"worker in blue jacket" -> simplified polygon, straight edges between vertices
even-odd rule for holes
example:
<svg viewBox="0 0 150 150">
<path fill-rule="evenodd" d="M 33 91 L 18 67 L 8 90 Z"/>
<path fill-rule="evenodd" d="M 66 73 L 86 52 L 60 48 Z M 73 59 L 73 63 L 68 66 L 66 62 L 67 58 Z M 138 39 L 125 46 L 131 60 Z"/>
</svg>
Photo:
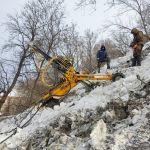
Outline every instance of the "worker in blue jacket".
<svg viewBox="0 0 150 150">
<path fill-rule="evenodd" d="M 98 49 L 97 55 L 98 69 L 99 74 L 100 72 L 100 68 L 102 64 L 102 63 L 107 62 L 107 69 L 110 69 L 110 58 L 109 58 L 107 53 L 106 50 L 105 46 L 103 44 L 100 49 L 99 51 Z"/>
</svg>

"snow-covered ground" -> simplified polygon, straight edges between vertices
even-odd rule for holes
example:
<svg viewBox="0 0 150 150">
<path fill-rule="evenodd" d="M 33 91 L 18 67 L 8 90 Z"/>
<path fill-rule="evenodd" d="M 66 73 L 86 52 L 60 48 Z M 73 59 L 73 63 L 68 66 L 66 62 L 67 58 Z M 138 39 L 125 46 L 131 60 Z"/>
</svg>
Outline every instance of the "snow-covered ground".
<svg viewBox="0 0 150 150">
<path fill-rule="evenodd" d="M 18 149 L 16 148 L 25 149 L 28 145 L 32 149 L 39 150 L 37 149 L 66 150 L 89 150 L 91 149 L 104 150 L 108 149 L 113 150 L 122 150 L 126 149 L 130 150 L 139 149 L 138 142 L 146 145 L 141 146 L 146 150 L 150 150 L 150 102 L 150 95 L 145 95 L 147 91 L 145 90 L 150 90 L 148 85 L 146 89 L 143 88 L 144 84 L 150 82 L 150 54 L 147 55 L 142 62 L 142 65 L 137 67 L 128 67 L 127 61 L 131 59 L 132 55 L 131 51 L 125 56 L 111 61 L 111 67 L 113 68 L 107 71 L 111 72 L 115 72 L 118 70 L 125 74 L 125 78 L 119 80 L 105 85 L 98 86 L 87 94 L 80 84 L 75 88 L 76 94 L 73 96 L 68 97 L 67 103 L 62 102 L 59 106 L 55 106 L 54 110 L 50 108 L 45 108 L 36 114 L 36 115 L 28 125 L 22 129 L 17 127 L 17 133 L 0 145 L 0 149 Z M 23 113 L 11 118 L 0 121 L 0 133 L 6 132 L 20 125 L 20 120 L 27 112 Z M 69 134 L 66 130 L 62 132 L 60 129 L 65 126 L 66 118 L 70 120 L 69 128 L 68 126 Z M 14 132 L 11 132 L 7 134 L 0 134 L 0 142 L 8 136 Z M 30 114 L 26 119 L 22 121 L 21 125 L 29 119 L 32 114 Z M 80 131 L 84 132 L 84 136 L 78 135 Z M 123 110 L 128 106 L 127 111 Z M 109 107 L 113 105 L 113 109 Z M 119 112 L 117 108 L 121 108 Z M 125 117 L 121 116 L 125 113 Z M 145 50 L 148 48 L 145 45 Z M 31 112 L 34 113 L 36 109 Z M 141 95 L 138 98 L 137 95 Z M 105 70 L 105 65 L 103 70 Z M 128 103 L 132 102 L 132 104 Z"/>
</svg>

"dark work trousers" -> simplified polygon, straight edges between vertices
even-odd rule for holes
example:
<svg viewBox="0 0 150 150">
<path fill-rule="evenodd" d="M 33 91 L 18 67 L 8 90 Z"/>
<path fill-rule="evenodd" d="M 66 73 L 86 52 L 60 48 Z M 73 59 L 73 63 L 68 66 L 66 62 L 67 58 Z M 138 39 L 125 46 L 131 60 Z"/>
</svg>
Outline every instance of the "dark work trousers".
<svg viewBox="0 0 150 150">
<path fill-rule="evenodd" d="M 138 56 L 134 56 L 132 60 L 132 66 L 141 66 L 141 56 L 140 55 Z"/>
<path fill-rule="evenodd" d="M 137 46 L 133 51 L 133 57 L 132 62 L 132 66 L 141 66 L 141 54 L 143 46 L 143 44 L 138 44 Z"/>
<path fill-rule="evenodd" d="M 98 73 L 100 73 L 100 69 L 102 65 L 106 62 L 107 64 L 107 69 L 110 69 L 110 59 L 108 58 L 102 61 L 98 61 L 98 66 L 97 64 L 98 69 Z"/>
</svg>

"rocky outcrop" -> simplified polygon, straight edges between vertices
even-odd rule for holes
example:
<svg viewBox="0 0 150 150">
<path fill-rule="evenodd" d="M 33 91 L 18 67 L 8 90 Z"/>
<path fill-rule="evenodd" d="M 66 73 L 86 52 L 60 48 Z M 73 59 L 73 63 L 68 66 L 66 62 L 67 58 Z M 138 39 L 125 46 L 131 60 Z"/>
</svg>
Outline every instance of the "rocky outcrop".
<svg viewBox="0 0 150 150">
<path fill-rule="evenodd" d="M 138 150 L 149 150 L 150 138 L 150 112 L 149 114 L 150 107 L 147 103 L 147 99 L 141 98 L 137 99 L 132 95 L 126 103 L 118 100 L 114 100 L 110 103 L 104 108 L 98 107 L 94 110 L 89 109 L 81 111 L 74 113 L 70 113 L 66 115 L 63 115 L 52 124 L 49 125 L 46 129 L 37 131 L 35 135 L 30 139 L 31 146 L 33 150 L 39 150 L 43 149 L 48 150 L 56 150 L 60 149 L 61 150 L 94 150 L 92 149 L 101 150 Z"/>
</svg>

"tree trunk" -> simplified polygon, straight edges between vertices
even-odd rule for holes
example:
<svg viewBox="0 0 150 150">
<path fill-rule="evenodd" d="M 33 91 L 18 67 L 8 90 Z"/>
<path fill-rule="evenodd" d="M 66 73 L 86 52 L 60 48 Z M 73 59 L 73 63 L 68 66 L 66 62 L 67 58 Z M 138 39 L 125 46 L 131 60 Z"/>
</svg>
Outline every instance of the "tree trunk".
<svg viewBox="0 0 150 150">
<path fill-rule="evenodd" d="M 17 82 L 18 78 L 20 75 L 21 70 L 23 65 L 24 59 L 25 61 L 26 51 L 28 50 L 25 50 L 23 56 L 22 56 L 19 64 L 18 67 L 17 71 L 12 82 L 10 86 L 7 90 L 3 95 L 0 101 L 0 110 L 2 106 L 5 102 L 8 96 L 15 86 Z"/>
</svg>

